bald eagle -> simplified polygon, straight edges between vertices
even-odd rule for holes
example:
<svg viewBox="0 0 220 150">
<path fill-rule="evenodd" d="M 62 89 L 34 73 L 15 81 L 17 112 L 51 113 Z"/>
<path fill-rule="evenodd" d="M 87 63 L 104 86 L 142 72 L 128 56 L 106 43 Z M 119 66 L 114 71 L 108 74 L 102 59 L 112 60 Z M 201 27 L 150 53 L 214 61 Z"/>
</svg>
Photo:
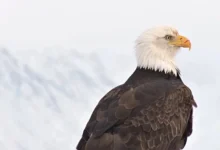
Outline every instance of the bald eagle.
<svg viewBox="0 0 220 150">
<path fill-rule="evenodd" d="M 160 26 L 158 27 L 154 27 L 147 30 L 137 38 L 135 50 L 136 53 L 137 67 L 127 80 L 123 84 L 119 85 L 108 92 L 99 102 L 95 108 L 85 128 L 81 138 L 77 146 L 77 150 L 179 150 L 184 148 L 187 142 L 187 138 L 191 135 L 193 122 L 192 118 L 193 114 L 193 106 L 197 106 L 192 94 L 190 88 L 185 85 L 181 79 L 179 70 L 174 60 L 175 56 L 181 47 L 191 49 L 191 42 L 185 37 L 179 34 L 175 28 L 167 26 Z"/>
</svg>

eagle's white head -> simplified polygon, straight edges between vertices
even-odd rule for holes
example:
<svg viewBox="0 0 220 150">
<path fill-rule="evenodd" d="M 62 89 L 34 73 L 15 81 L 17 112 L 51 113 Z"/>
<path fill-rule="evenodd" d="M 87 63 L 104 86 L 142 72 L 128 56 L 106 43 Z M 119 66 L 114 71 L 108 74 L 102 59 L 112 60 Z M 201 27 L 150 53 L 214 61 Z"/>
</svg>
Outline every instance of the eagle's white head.
<svg viewBox="0 0 220 150">
<path fill-rule="evenodd" d="M 186 37 L 179 35 L 178 31 L 175 28 L 167 26 L 158 26 L 160 27 L 156 27 L 149 29 L 143 33 L 137 38 L 136 43 L 136 51 L 137 63 L 138 67 L 143 68 L 150 69 L 158 71 L 164 71 L 165 73 L 169 73 L 171 72 L 176 75 L 177 75 L 177 67 L 175 63 L 175 56 L 181 47 L 187 48 L 191 49 L 191 44 L 189 40 Z"/>
</svg>

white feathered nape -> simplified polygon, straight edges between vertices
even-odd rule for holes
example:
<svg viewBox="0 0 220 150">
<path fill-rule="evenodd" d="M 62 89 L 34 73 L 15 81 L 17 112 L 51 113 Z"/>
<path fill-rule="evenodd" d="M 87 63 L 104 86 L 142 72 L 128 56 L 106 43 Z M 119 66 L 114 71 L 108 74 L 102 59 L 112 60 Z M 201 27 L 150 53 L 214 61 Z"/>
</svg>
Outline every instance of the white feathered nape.
<svg viewBox="0 0 220 150">
<path fill-rule="evenodd" d="M 136 48 L 135 46 L 136 54 L 136 58 L 138 67 L 147 69 L 151 69 L 157 71 L 163 71 L 166 73 L 171 73 L 171 72 L 175 75 L 177 75 L 177 67 L 175 61 L 175 56 L 179 49 L 179 47 L 175 47 L 168 44 L 168 42 L 164 39 L 165 35 L 171 35 L 176 36 L 178 33 L 176 29 L 171 27 L 165 26 L 161 26 L 163 27 L 158 27 L 152 28 L 146 31 L 139 36 L 136 41 Z"/>
</svg>

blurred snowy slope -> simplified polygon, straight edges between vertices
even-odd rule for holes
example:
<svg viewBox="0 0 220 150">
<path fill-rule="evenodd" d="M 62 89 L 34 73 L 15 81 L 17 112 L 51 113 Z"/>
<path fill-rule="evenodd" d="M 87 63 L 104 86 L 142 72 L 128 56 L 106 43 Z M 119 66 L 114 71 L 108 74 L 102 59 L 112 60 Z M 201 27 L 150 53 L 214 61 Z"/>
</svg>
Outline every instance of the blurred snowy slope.
<svg viewBox="0 0 220 150">
<path fill-rule="evenodd" d="M 94 106 L 103 95 L 107 91 L 116 84 L 109 74 L 105 72 L 105 68 L 103 65 L 102 61 L 96 53 L 82 54 L 74 50 L 54 50 L 48 49 L 47 53 L 43 53 L 35 51 L 26 52 L 21 54 L 11 53 L 5 49 L 1 49 L 0 52 L 0 112 L 1 110 L 0 117 L 1 122 L 0 127 L 0 149 L 2 150 L 6 149 L 15 150 L 19 149 L 38 150 L 72 149 L 77 144 L 73 141 L 77 141 L 81 134 L 81 132 Z M 113 73 L 111 75 L 114 75 L 117 79 L 117 74 Z"/>
</svg>

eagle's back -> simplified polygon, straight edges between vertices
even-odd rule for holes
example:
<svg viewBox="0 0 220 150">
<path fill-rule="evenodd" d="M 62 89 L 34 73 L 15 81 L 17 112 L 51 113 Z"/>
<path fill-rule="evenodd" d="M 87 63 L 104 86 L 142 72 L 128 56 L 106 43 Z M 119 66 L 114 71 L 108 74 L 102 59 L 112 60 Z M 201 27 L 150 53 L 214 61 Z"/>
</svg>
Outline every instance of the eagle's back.
<svg viewBox="0 0 220 150">
<path fill-rule="evenodd" d="M 160 72 L 151 71 L 137 68 L 135 71 L 125 83 L 116 87 L 107 93 L 100 101 L 93 112 L 87 124 L 82 137 L 77 146 L 77 150 L 180 150 L 185 146 L 187 138 L 192 132 L 192 105 L 195 104 L 192 94 L 189 88 L 183 84 L 179 76 L 178 77 Z"/>
</svg>

